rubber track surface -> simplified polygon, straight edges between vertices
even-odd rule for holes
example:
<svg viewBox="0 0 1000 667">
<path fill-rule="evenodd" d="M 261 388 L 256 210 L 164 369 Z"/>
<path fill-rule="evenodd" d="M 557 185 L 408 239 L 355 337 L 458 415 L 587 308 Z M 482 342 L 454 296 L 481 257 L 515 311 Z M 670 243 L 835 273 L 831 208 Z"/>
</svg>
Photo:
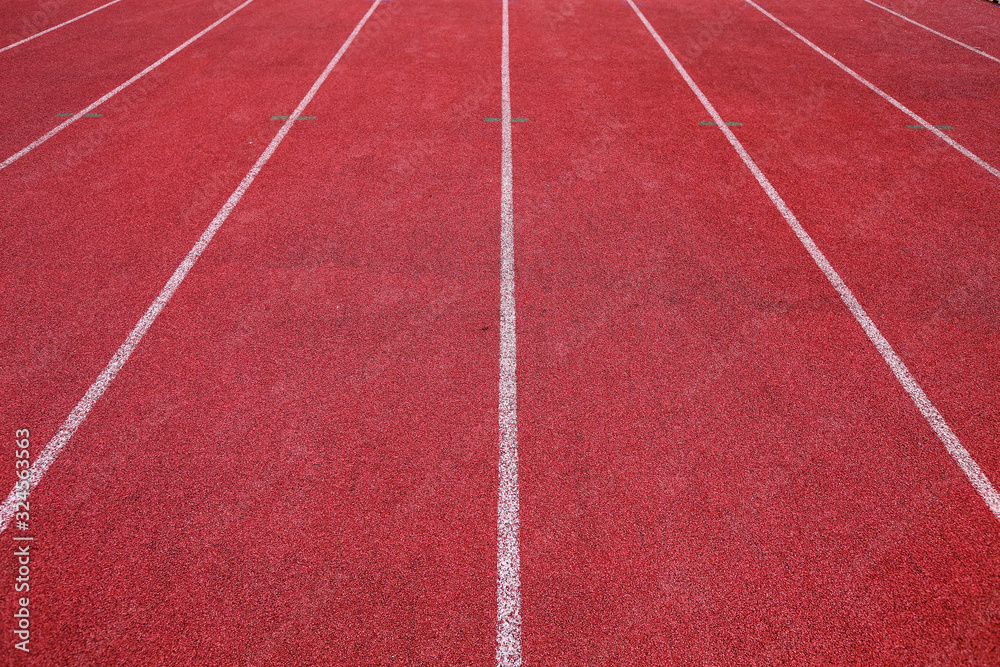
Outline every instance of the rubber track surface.
<svg viewBox="0 0 1000 667">
<path fill-rule="evenodd" d="M 30 532 L 11 526 L 0 538 L 0 665 L 495 665 L 500 257 L 500 3 L 487 0 L 385 0 L 376 10 L 107 391 L 31 496 Z M 509 0 L 515 227 L 523 665 L 1000 664 L 1000 526 L 771 202 L 628 4 L 612 0 Z M 14 431 L 30 427 L 32 458 L 48 442 L 294 108 L 371 5 L 366 1 L 256 0 L 134 85 L 0 173 L 0 427 L 0 484 L 15 484 Z M 1000 483 L 998 354 L 1000 182 L 746 3 L 648 0 L 639 6 L 815 240 L 989 478 Z M 0 55 L 0 149 L 11 155 L 239 5 L 230 0 L 125 1 Z M 772 0 L 763 7 L 994 166 L 1000 165 L 1000 66 L 860 0 Z M 996 56 L 1000 53 L 1000 9 L 974 0 L 934 3 L 911 0 L 893 9 Z M 18 2 L 0 10 L 5 45 L 97 7 L 99 1 Z M 12 537 L 31 534 L 31 654 L 14 649 L 17 567 Z"/>
</svg>

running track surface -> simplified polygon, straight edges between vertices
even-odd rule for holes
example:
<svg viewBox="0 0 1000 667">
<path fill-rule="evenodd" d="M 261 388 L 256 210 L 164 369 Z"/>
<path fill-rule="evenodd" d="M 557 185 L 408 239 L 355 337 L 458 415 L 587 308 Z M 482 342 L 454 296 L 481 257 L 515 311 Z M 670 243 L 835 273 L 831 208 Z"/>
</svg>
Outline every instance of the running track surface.
<svg viewBox="0 0 1000 667">
<path fill-rule="evenodd" d="M 510 0 L 509 29 L 516 319 L 521 644 L 515 654 L 497 656 L 502 141 L 501 56 L 503 3 L 487 0 L 381 1 L 128 360 L 30 496 L 30 521 L 0 534 L 1 664 L 74 665 L 503 665 L 999 664 L 1000 652 L 1000 524 L 779 212 L 637 15 L 642 12 L 826 256 L 988 479 L 1000 482 L 999 180 L 896 109 L 747 2 L 719 1 Z M 0 397 L 3 493 L 16 483 L 15 430 L 29 428 L 31 459 L 38 457 L 284 122 L 373 5 L 365 1 L 255 0 L 125 90 L 0 172 Z M 21 149 L 240 5 L 232 0 L 123 1 L 0 54 L 0 160 Z M 991 165 L 1000 165 L 1000 65 L 860 0 L 772 0 L 762 7 Z M 906 1 L 892 9 L 986 53 L 1000 56 L 1000 9 L 980 0 Z M 17 1 L 0 14 L 1 47 L 101 6 L 92 0 Z M 17 547 L 30 541 L 30 654 L 15 648 Z"/>
</svg>

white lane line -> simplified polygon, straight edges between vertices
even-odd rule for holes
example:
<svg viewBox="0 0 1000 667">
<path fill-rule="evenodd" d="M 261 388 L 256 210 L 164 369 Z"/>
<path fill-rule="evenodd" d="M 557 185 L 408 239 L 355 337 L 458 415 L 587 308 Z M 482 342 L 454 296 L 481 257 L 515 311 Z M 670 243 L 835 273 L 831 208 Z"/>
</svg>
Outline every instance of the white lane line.
<svg viewBox="0 0 1000 667">
<path fill-rule="evenodd" d="M 113 97 L 155 69 L 188 46 L 254 1 L 252 0 L 246 1 L 170 52 L 134 76 L 51 130 L 43 135 L 27 146 L 0 163 L 0 171 L 42 144 L 82 117 Z"/>
<path fill-rule="evenodd" d="M 818 53 L 832 62 L 845 72 L 867 87 L 901 111 L 912 118 L 918 124 L 924 126 L 930 131 L 955 149 L 986 170 L 996 178 L 1000 179 L 1000 171 L 939 130 L 931 123 L 923 119 L 894 98 L 883 91 L 848 67 L 843 63 L 791 28 L 752 0 L 744 0 L 749 4 L 809 46 Z"/>
<path fill-rule="evenodd" d="M 1000 519 L 1000 495 L 952 431 L 946 422 L 850 290 L 791 211 L 773 186 L 747 152 L 730 128 L 724 124 L 720 115 L 632 0 L 627 0 L 648 30 L 702 104 L 764 190 L 865 332 L 921 413 L 997 519 Z"/>
<path fill-rule="evenodd" d="M 871 0 L 863 0 L 867 3 L 883 10 L 898 17 L 945 39 L 993 61 L 1000 63 L 1000 59 L 946 35 L 903 15 L 896 12 L 889 8 L 876 3 Z"/>
<path fill-rule="evenodd" d="M 296 121 L 382 0 L 375 1 L 291 115 L 286 121 L 175 271 L 116 353 L 29 469 L 29 493 L 35 488 L 120 370 L 125 364 L 155 320 L 171 298 L 221 226 L 229 216 Z M 18 501 L 16 484 L 0 508 L 0 534 L 8 527 Z"/>
<path fill-rule="evenodd" d="M 112 0 L 112 1 L 53 27 L 47 29 L 37 33 L 19 41 L 4 47 L 0 48 L 0 53 L 16 47 L 48 33 L 63 27 L 88 16 L 97 12 L 105 8 L 115 4 L 122 0 Z"/>
<path fill-rule="evenodd" d="M 497 638 L 496 659 L 498 667 L 518 667 L 522 664 L 519 541 L 519 502 L 517 424 L 516 352 L 513 191 L 509 51 L 509 25 L 508 0 L 504 0 L 502 10 L 502 60 L 501 64 L 502 94 L 501 263 L 501 304 L 499 366 L 499 456 L 497 534 L 498 540 L 497 573 Z"/>
</svg>

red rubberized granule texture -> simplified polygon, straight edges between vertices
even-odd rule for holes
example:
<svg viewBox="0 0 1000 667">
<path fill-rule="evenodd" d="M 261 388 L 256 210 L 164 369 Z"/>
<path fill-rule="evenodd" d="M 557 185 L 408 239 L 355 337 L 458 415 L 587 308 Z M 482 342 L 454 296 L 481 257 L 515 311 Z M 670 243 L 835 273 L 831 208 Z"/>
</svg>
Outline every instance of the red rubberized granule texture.
<svg viewBox="0 0 1000 667">
<path fill-rule="evenodd" d="M 0 533 L 0 665 L 480 665 L 495 664 L 501 122 L 500 87 L 501 4 L 487 0 L 391 0 L 380 4 L 137 348 L 30 497 L 30 527 Z M 523 659 L 525 665 L 1000 664 L 1000 525 L 753 176 L 628 4 L 610 0 L 520 0 L 509 5 L 513 138 Z M 283 123 L 370 7 L 368 1 L 256 0 L 146 77 L 0 173 L 0 484 L 16 482 L 14 430 L 30 428 L 32 459 L 44 448 Z M 989 479 L 998 481 L 1000 182 L 745 2 L 646 2 L 639 6 L 842 277 Z M 0 160 L 14 153 L 221 17 L 239 2 L 125 0 L 0 55 Z M 860 0 L 773 2 L 763 7 L 992 165 L 999 165 L 1000 66 Z M 895 10 L 995 56 L 1000 53 L 1000 14 L 983 2 L 894 5 Z M 44 6 L 20 1 L 0 10 L 1 45 L 22 39 L 27 19 L 43 29 L 101 5 L 73 0 Z M 14 536 L 31 536 L 30 593 L 18 593 Z M 13 647 L 20 596 L 30 596 L 31 652 Z"/>
</svg>

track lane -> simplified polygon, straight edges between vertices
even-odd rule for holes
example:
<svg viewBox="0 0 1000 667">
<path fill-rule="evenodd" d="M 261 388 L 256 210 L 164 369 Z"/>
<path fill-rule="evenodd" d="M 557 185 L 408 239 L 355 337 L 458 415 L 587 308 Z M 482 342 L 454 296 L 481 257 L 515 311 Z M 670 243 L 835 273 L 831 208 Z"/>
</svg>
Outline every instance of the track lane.
<svg viewBox="0 0 1000 667">
<path fill-rule="evenodd" d="M 54 3 L 36 0 L 9 0 L 0 12 L 0 48 L 3 48 L 49 29 L 102 6 L 109 0 L 58 0 Z"/>
<path fill-rule="evenodd" d="M 1000 103 L 1000 65 L 960 47 L 948 43 L 916 26 L 901 21 L 885 22 L 886 13 L 866 3 L 836 4 L 811 2 L 796 5 L 772 4 L 766 10 L 780 20 L 932 124 L 950 126 L 946 134 L 996 169 L 1000 168 L 1000 141 L 996 138 L 1000 127 L 995 111 Z M 920 124 L 911 119 L 903 122 L 907 125 Z"/>
<path fill-rule="evenodd" d="M 76 113 L 143 70 L 242 4 L 243 0 L 211 2 L 204 0 L 189 0 L 179 3 L 121 3 L 80 22 L 0 55 L 0 86 L 6 92 L 0 100 L 0 113 L 6 120 L 0 139 L 0 153 L 4 161 L 67 119 L 56 114 Z M 102 119 L 86 117 L 82 122 L 98 125 Z M 235 15 L 254 7 L 258 0 Z M 99 107 L 94 113 L 103 113 Z"/>
<path fill-rule="evenodd" d="M 16 48 L 28 42 L 41 37 L 73 23 L 86 18 L 121 1 L 122 0 L 111 0 L 111 1 L 82 13 L 67 20 L 47 28 L 44 28 L 50 21 L 55 12 L 49 12 L 43 11 L 38 14 L 22 18 L 22 32 L 30 34 L 0 48 L 0 53 Z M 30 32 L 35 29 L 38 32 Z"/>
<path fill-rule="evenodd" d="M 929 425 L 997 519 L 1000 520 L 1000 494 L 957 438 L 945 419 L 927 396 L 905 364 L 858 301 L 852 291 L 796 217 L 736 136 L 730 126 L 694 81 L 634 2 L 628 2 L 631 7 L 713 120 L 712 124 L 718 127 L 804 247 L 884 360 Z M 949 145 L 958 146 L 931 126 L 927 126 L 923 129 L 933 130 L 936 136 L 948 141 Z M 990 168 L 977 158 L 977 163 Z M 963 155 L 969 153 L 962 148 Z"/>
<path fill-rule="evenodd" d="M 899 3 L 889 1 L 873 0 L 878 4 L 940 32 L 974 47 L 978 47 L 995 56 L 1000 52 L 1000 17 L 996 7 L 984 2 L 935 3 L 924 0 L 909 0 Z M 864 2 L 864 0 L 851 0 L 855 2 Z M 904 23 L 901 19 L 892 18 Z"/>
<path fill-rule="evenodd" d="M 530 118 L 515 138 L 515 200 L 519 206 L 519 400 L 522 476 L 522 570 L 525 662 L 531 664 L 641 664 L 654 655 L 659 664 L 811 663 L 838 656 L 845 662 L 893 664 L 988 660 L 994 650 L 996 566 L 1000 553 L 995 521 L 772 205 L 716 129 L 699 125 L 704 112 L 627 6 L 560 3 L 522 6 L 512 13 L 512 79 L 520 103 L 514 114 Z"/>
<path fill-rule="evenodd" d="M 1000 64 L 1000 59 L 993 55 L 987 53 L 983 47 L 973 46 L 944 33 L 903 14 L 886 5 L 873 2 L 870 0 L 864 0 L 868 4 L 888 13 L 891 15 L 918 27 L 939 37 L 949 42 L 998 64 Z"/>
<path fill-rule="evenodd" d="M 40 650 L 110 664 L 176 660 L 275 664 L 440 662 L 477 665 L 492 658 L 495 616 L 498 246 L 497 126 L 482 122 L 499 106 L 495 61 L 499 22 L 493 5 L 383 5 L 307 111 L 318 119 L 297 125 L 232 216 L 35 495 L 49 549 L 43 553 L 61 577 L 38 602 L 48 634 Z M 198 600 L 182 618 L 169 611 Z M 121 564 L 105 572 L 109 553 Z"/>
<path fill-rule="evenodd" d="M 643 11 L 662 35 L 669 34 L 682 62 L 723 115 L 743 121 L 739 138 L 872 317 L 990 480 L 1000 479 L 997 451 L 992 447 L 998 390 L 992 380 L 1000 369 L 990 350 L 997 345 L 989 317 L 1000 299 L 991 277 L 997 272 L 995 218 L 1000 192 L 993 178 L 934 137 L 887 121 L 886 105 L 820 58 L 808 59 L 811 50 L 781 36 L 785 32 L 762 16 L 764 22 L 740 20 L 745 9 L 727 8 L 728 14 L 708 5 L 691 5 L 682 10 L 651 7 Z M 719 37 L 708 48 L 694 49 L 700 31 L 714 19 Z"/>
<path fill-rule="evenodd" d="M 0 175 L 11 193 L 0 204 L 0 217 L 18 222 L 3 230 L 3 260 L 7 269 L 0 281 L 0 302 L 3 314 L 1 333 L 7 361 L 0 376 L 0 416 L 8 423 L 29 423 L 34 433 L 34 456 L 53 436 L 232 191 L 282 124 L 270 117 L 290 112 L 331 57 L 330 44 L 343 43 L 359 17 L 356 7 L 337 6 L 318 10 L 308 1 L 263 6 L 260 11 L 234 20 L 234 24 L 170 63 L 155 76 L 107 104 L 104 127 L 75 126 L 42 159 L 19 162 Z M 0 471 L 0 482 L 13 486 L 13 467 Z M 178 159 L 163 159 L 172 152 Z"/>
</svg>

